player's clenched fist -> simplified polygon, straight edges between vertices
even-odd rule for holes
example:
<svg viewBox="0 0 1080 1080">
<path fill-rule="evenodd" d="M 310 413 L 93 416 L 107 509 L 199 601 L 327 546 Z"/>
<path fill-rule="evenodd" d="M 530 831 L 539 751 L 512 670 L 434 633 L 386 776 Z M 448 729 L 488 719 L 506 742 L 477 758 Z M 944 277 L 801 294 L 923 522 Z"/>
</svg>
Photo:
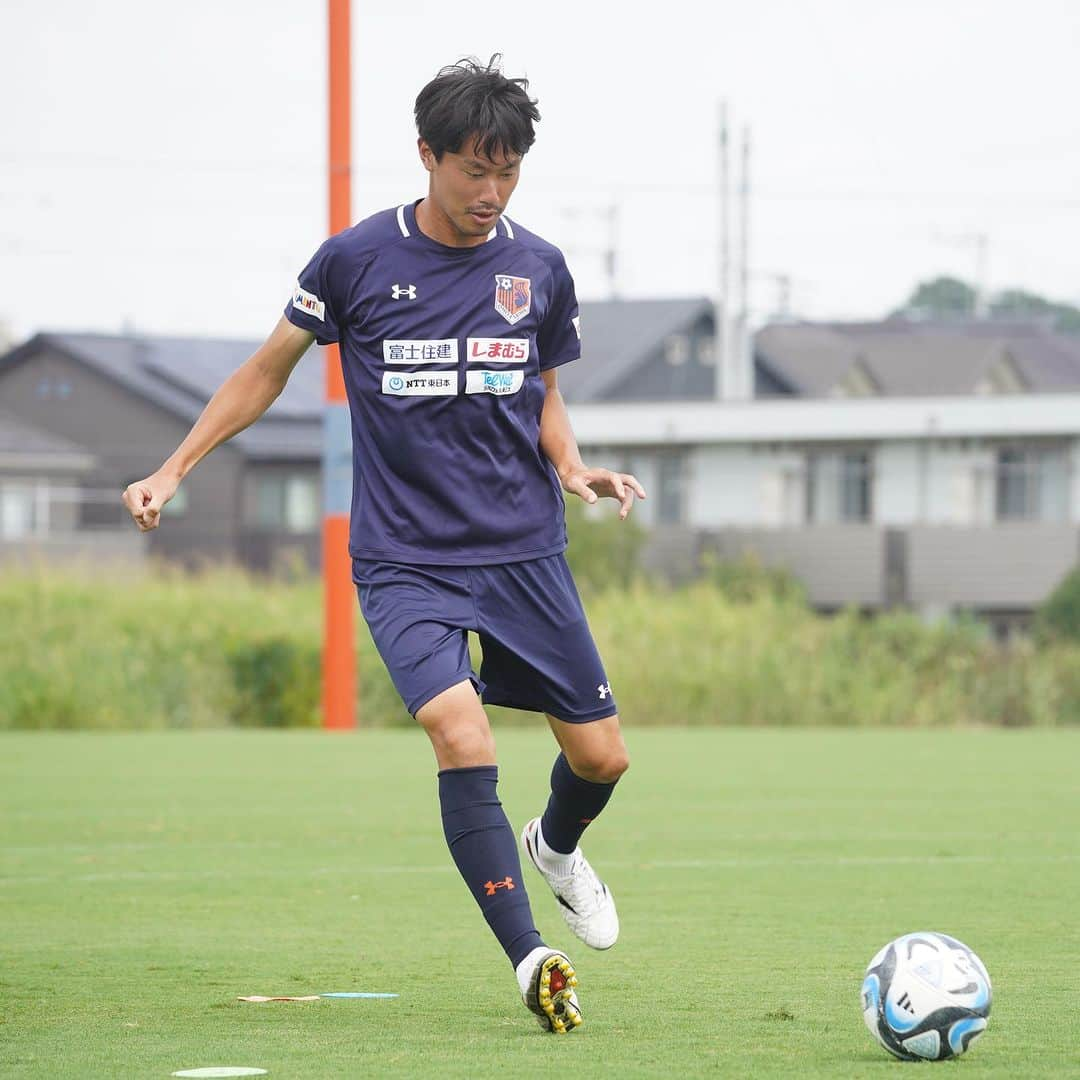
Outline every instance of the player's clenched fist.
<svg viewBox="0 0 1080 1080">
<path fill-rule="evenodd" d="M 157 472 L 152 477 L 130 484 L 123 494 L 123 501 L 141 532 L 151 531 L 158 526 L 162 507 L 174 496 L 179 485 L 176 479 Z"/>
</svg>

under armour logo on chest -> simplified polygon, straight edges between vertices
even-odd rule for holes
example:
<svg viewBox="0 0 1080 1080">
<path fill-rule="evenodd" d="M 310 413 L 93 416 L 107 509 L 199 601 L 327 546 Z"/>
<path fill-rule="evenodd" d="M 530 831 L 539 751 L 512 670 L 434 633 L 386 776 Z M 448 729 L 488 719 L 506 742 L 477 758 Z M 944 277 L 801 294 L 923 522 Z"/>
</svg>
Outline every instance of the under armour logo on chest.
<svg viewBox="0 0 1080 1080">
<path fill-rule="evenodd" d="M 404 297 L 410 300 L 416 300 L 417 287 L 413 284 L 403 287 L 395 283 L 392 287 L 392 298 L 398 300 Z"/>
</svg>

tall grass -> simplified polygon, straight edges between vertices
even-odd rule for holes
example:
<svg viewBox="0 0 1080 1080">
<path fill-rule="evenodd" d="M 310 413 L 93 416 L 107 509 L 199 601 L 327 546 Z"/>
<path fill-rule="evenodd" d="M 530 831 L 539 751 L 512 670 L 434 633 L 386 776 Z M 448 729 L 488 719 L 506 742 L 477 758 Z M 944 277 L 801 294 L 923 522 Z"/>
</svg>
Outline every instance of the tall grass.
<svg viewBox="0 0 1080 1080">
<path fill-rule="evenodd" d="M 204 727 L 226 725 L 301 726 L 319 723 L 321 593 L 315 579 L 284 583 L 257 579 L 237 570 L 219 569 L 192 576 L 160 567 L 150 576 L 127 578 L 115 573 L 98 576 L 54 570 L 0 574 L 0 728 L 65 728 Z M 379 715 L 389 715 L 398 704 L 362 622 L 358 620 L 358 656 L 365 699 Z"/>
<path fill-rule="evenodd" d="M 955 724 L 1044 725 L 1080 723 L 1080 650 L 1074 647 L 1036 648 L 1025 641 L 1004 648 L 991 640 L 979 626 L 966 622 L 927 625 L 910 613 L 884 614 L 870 620 L 851 610 L 830 618 L 820 617 L 792 598 L 764 592 L 738 603 L 712 584 L 702 583 L 671 593 L 640 585 L 621 598 L 609 593 L 592 604 L 593 622 L 620 706 L 630 718 L 663 723 L 769 725 L 838 725 L 939 726 Z"/>
<path fill-rule="evenodd" d="M 851 611 L 828 619 L 812 613 L 795 591 L 726 571 L 713 579 L 675 590 L 638 581 L 585 591 L 590 620 L 625 722 L 644 724 L 833 725 L 939 726 L 956 724 L 1057 725 L 1080 724 L 1080 644 L 1065 642 L 996 644 L 973 622 L 925 624 L 912 614 L 887 614 L 868 620 Z M 138 579 L 49 571 L 0 573 L 0 728 L 150 728 L 237 725 L 299 726 L 319 723 L 321 600 L 317 581 L 271 582 L 228 569 L 191 576 L 166 570 Z M 358 615 L 357 642 L 362 722 L 375 725 L 410 724 Z"/>
</svg>

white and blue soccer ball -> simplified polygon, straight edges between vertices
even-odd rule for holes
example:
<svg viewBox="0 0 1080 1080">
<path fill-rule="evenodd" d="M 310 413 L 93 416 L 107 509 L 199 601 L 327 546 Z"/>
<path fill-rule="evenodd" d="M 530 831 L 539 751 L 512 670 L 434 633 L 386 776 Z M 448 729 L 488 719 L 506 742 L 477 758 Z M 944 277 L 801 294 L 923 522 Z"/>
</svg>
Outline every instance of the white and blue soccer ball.
<svg viewBox="0 0 1080 1080">
<path fill-rule="evenodd" d="M 974 952 L 960 941 L 938 932 L 907 933 L 884 946 L 870 962 L 862 986 L 861 1000 L 864 1019 L 871 1033 L 888 1052 L 903 1060 L 943 1060 L 961 1055 L 986 1028 L 991 1005 L 991 984 L 986 968 Z"/>
</svg>

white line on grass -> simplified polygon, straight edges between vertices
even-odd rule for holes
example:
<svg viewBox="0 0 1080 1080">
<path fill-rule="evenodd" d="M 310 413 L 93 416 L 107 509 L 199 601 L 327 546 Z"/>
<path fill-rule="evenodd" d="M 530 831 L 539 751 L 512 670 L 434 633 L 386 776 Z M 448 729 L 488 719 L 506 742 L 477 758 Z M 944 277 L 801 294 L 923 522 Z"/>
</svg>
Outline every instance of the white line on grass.
<svg viewBox="0 0 1080 1080">
<path fill-rule="evenodd" d="M 757 858 L 736 857 L 704 860 L 606 861 L 601 865 L 605 869 L 632 870 L 636 872 L 663 871 L 691 871 L 715 869 L 802 868 L 897 865 L 991 864 L 1054 864 L 1080 861 L 1080 853 L 1012 856 L 1006 855 L 984 855 L 967 853 L 958 855 L 832 856 L 805 856 Z M 255 870 L 127 871 L 74 874 L 63 873 L 0 877 L 0 885 L 48 884 L 53 882 L 88 883 L 127 881 L 220 880 L 241 877 L 245 880 L 287 877 L 295 879 L 334 876 L 347 877 L 449 873 L 455 868 L 449 862 L 436 865 L 399 865 L 365 866 L 352 864 L 318 868 L 306 874 L 292 870 Z"/>
</svg>

